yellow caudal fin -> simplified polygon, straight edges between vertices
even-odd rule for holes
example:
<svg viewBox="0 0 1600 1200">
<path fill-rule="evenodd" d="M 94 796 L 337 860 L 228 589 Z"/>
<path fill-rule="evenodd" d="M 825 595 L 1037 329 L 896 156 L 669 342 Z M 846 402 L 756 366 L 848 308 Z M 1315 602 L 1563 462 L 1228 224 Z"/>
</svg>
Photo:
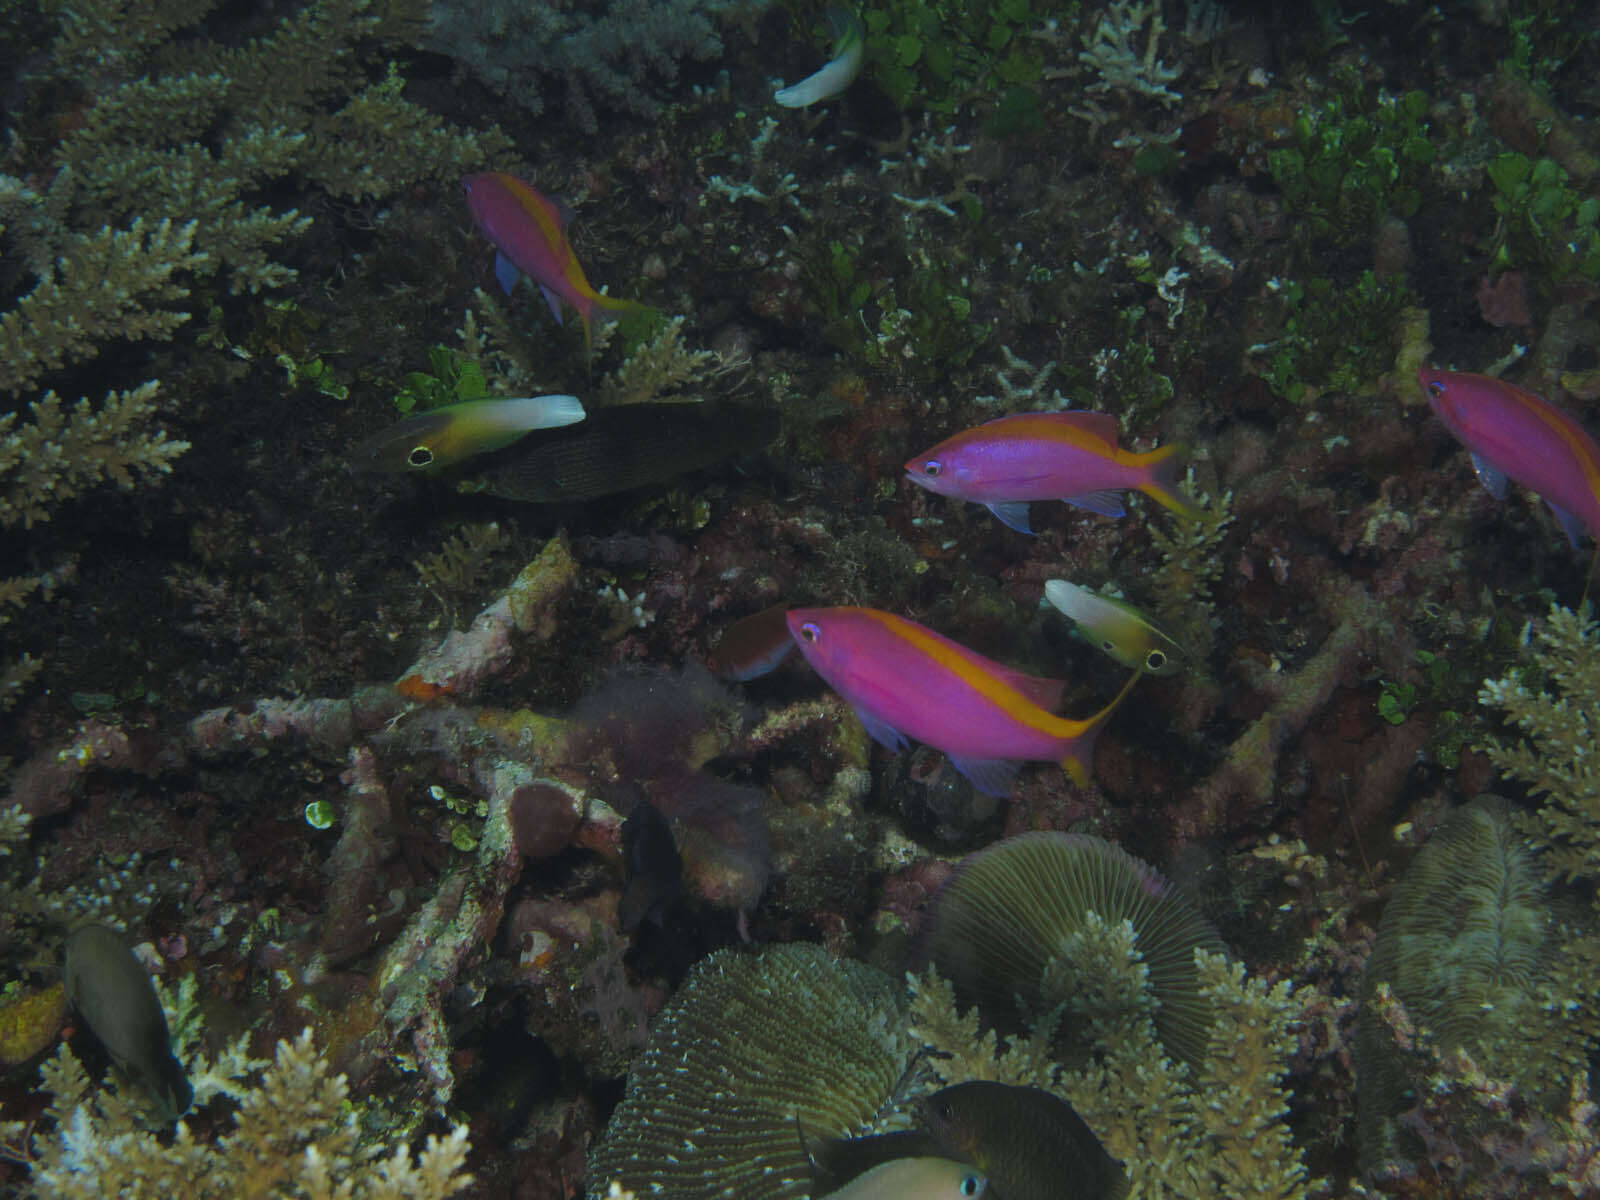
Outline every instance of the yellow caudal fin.
<svg viewBox="0 0 1600 1200">
<path fill-rule="evenodd" d="M 1060 761 L 1062 766 L 1075 784 L 1081 787 L 1087 784 L 1093 757 L 1094 746 L 1101 729 L 1126 698 L 1144 672 L 1141 668 L 1133 672 L 1115 698 L 1096 714 L 1082 722 L 1078 723 L 1081 727 L 1078 733 L 1070 739 L 1070 748 Z"/>
<path fill-rule="evenodd" d="M 1182 490 L 1181 483 L 1188 448 L 1183 442 L 1173 442 L 1138 457 L 1139 465 L 1148 471 L 1148 476 L 1137 489 L 1172 512 L 1188 519 L 1197 521 L 1212 519 L 1207 511 Z"/>
</svg>

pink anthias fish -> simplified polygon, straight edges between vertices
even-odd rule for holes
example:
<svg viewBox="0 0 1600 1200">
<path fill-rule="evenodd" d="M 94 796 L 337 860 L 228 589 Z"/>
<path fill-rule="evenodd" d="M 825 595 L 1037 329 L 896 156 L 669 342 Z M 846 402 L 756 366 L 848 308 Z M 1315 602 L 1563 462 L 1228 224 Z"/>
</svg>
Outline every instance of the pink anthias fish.
<svg viewBox="0 0 1600 1200">
<path fill-rule="evenodd" d="M 1488 375 L 1422 369 L 1417 374 L 1434 412 L 1469 451 L 1479 480 L 1495 499 L 1504 499 L 1508 478 L 1530 488 L 1546 501 L 1574 548 L 1584 527 L 1600 539 L 1600 446 L 1574 419 L 1531 392 Z"/>
<path fill-rule="evenodd" d="M 1033 677 L 986 658 L 915 622 L 878 610 L 855 607 L 793 609 L 786 615 L 790 632 L 809 664 L 852 706 L 873 738 L 893 751 L 904 747 L 908 736 L 944 752 L 955 766 L 981 793 L 1006 796 L 1022 761 L 1052 761 L 1061 764 L 1080 787 L 1087 780 L 1095 738 L 1139 675 L 1135 673 L 1116 698 L 1096 715 L 1081 721 L 1057 716 L 1051 711 L 1060 700 L 1064 681 Z"/>
<path fill-rule="evenodd" d="M 586 345 L 591 344 L 593 324 L 597 316 L 647 309 L 641 303 L 601 295 L 589 284 L 564 231 L 570 213 L 525 182 L 504 172 L 471 174 L 463 180 L 470 211 L 478 228 L 496 247 L 495 275 L 508 295 L 522 274 L 530 277 L 540 289 L 558 324 L 562 323 L 564 302 L 577 311 L 583 323 Z"/>
<path fill-rule="evenodd" d="M 1005 525 L 1029 534 L 1028 506 L 1031 501 L 1056 499 L 1109 517 L 1123 517 L 1125 510 L 1118 492 L 1130 489 L 1142 492 L 1165 507 L 1190 519 L 1204 518 L 1204 511 L 1178 489 L 1178 475 L 1185 448 L 1180 442 L 1143 454 L 1118 449 L 1116 418 L 1102 413 L 1074 411 L 1057 413 L 1029 413 L 1000 418 L 955 435 L 905 464 L 909 480 L 936 493 L 986 505 Z"/>
</svg>

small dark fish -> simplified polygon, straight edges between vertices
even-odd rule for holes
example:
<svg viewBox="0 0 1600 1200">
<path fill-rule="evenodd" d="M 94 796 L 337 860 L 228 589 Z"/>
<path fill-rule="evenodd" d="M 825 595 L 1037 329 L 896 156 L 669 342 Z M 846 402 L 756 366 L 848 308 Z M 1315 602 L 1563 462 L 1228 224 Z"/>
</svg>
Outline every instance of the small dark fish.
<svg viewBox="0 0 1600 1200">
<path fill-rule="evenodd" d="M 1109 1155 L 1085 1123 L 1065 1100 L 1040 1089 L 987 1082 L 968 1082 L 943 1089 L 925 1098 L 919 1106 L 918 1123 L 931 1134 L 947 1156 L 971 1163 L 990 1178 L 989 1194 L 997 1200 L 1058 1200 L 1067 1195 L 1084 1200 L 1122 1200 L 1130 1187 L 1120 1164 Z"/>
<path fill-rule="evenodd" d="M 720 678 L 741 682 L 746 682 L 773 672 L 796 647 L 786 621 L 787 604 L 778 604 L 743 618 L 727 628 L 713 650 L 707 655 L 706 666 Z"/>
<path fill-rule="evenodd" d="M 813 1169 L 814 1195 L 839 1190 L 886 1161 L 931 1156 L 971 1165 L 988 1178 L 986 1200 L 1124 1200 L 1130 1187 L 1120 1164 L 1107 1153 L 1092 1132 L 1066 1101 L 1039 1089 L 986 1082 L 971 1082 L 942 1089 L 923 1099 L 916 1108 L 914 1129 L 879 1135 L 802 1142 Z"/>
<path fill-rule="evenodd" d="M 137 1082 L 160 1107 L 164 1120 L 175 1121 L 189 1109 L 194 1092 L 179 1061 L 173 1055 L 165 1016 L 148 974 L 121 936 L 107 927 L 91 924 L 77 929 L 67 938 L 64 979 L 68 999 L 119 1067 Z"/>
<path fill-rule="evenodd" d="M 623 932 L 630 932 L 647 919 L 660 927 L 680 894 L 682 883 L 682 861 L 669 821 L 652 803 L 640 799 L 622 825 L 621 838 L 625 871 L 625 882 L 618 910 L 619 926 Z"/>
<path fill-rule="evenodd" d="M 582 501 L 660 482 L 766 446 L 778 436 L 781 421 L 771 410 L 726 403 L 707 402 L 674 404 L 629 404 L 594 410 L 582 422 L 559 429 L 537 432 L 499 454 L 493 464 L 461 483 L 460 489 L 534 503 Z"/>
</svg>

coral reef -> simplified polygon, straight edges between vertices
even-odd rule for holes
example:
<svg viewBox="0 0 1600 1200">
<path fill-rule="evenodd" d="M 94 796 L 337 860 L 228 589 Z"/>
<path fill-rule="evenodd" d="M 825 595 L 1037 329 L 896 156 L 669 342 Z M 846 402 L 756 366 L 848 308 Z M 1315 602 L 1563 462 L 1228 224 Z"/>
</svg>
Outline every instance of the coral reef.
<svg viewBox="0 0 1600 1200">
<path fill-rule="evenodd" d="M 1284 982 L 1274 986 L 1246 976 L 1242 966 L 1197 946 L 1192 966 L 1211 1017 L 1204 1051 L 1193 1065 L 1171 1059 L 1156 1028 L 1160 1009 L 1131 921 L 1108 923 L 1091 911 L 1062 947 L 1087 994 L 1070 1008 L 1066 1020 L 1084 1019 L 1095 1056 L 1076 1068 L 1061 1066 L 1045 1048 L 1060 1014 L 1046 1018 L 1026 1036 L 1011 1036 L 1002 1046 L 993 1029 L 983 1029 L 977 1010 L 959 1013 L 952 985 L 930 972 L 914 982 L 910 1021 L 916 1036 L 940 1054 L 930 1064 L 944 1082 L 987 1079 L 1040 1087 L 1067 1098 L 1114 1158 L 1122 1160 L 1136 1198 L 1185 1197 L 1194 1200 L 1243 1196 L 1298 1198 L 1317 1194 L 1322 1184 L 1311 1181 L 1284 1118 L 1289 1097 L 1281 1085 L 1296 1043 L 1293 1031 L 1308 1003 Z"/>
<path fill-rule="evenodd" d="M 1535 852 L 1522 840 L 1502 800 L 1482 798 L 1451 814 L 1438 828 L 1392 892 L 1363 979 L 1363 1009 L 1356 1042 L 1360 1149 L 1367 1168 L 1388 1174 L 1442 1168 L 1446 1143 L 1457 1170 L 1488 1178 L 1510 1163 L 1473 1150 L 1505 1135 L 1495 1110 L 1475 1107 L 1472 1087 L 1435 1088 L 1429 1081 L 1441 1063 L 1469 1062 L 1486 1077 L 1502 1081 L 1538 1112 L 1559 1113 L 1574 1086 L 1585 1085 L 1589 1050 L 1600 1030 L 1600 1010 L 1587 983 L 1600 963 L 1600 942 L 1580 910 L 1565 911 L 1546 886 Z M 1394 1011 L 1381 1012 L 1380 989 L 1400 1008 L 1406 1028 L 1396 1031 Z M 1427 1097 L 1425 1113 L 1407 1113 L 1420 1097 Z M 1458 1094 L 1453 1105 L 1442 1098 L 1451 1090 Z"/>
<path fill-rule="evenodd" d="M 770 947 L 756 954 L 725 950 L 698 964 L 675 999 L 658 1017 L 605 1138 L 590 1158 L 590 1196 L 601 1197 L 607 1180 L 667 1198 L 703 1195 L 707 1187 L 730 1194 L 800 1198 L 809 1194 L 810 1168 L 801 1139 L 852 1135 L 870 1130 L 898 1097 L 916 1050 L 906 1030 L 904 1003 L 893 980 L 874 968 L 834 957 L 816 946 L 792 944 Z"/>
<path fill-rule="evenodd" d="M 657 113 L 661 101 L 651 84 L 676 81 L 681 59 L 710 60 L 723 49 L 717 26 L 722 18 L 760 7 L 754 0 L 674 0 L 670 3 L 649 3 L 644 0 L 612 0 L 593 8 L 575 11 L 560 3 L 451 3 L 433 5 L 425 45 L 452 56 L 467 73 L 536 114 L 543 112 L 549 89 L 562 89 L 566 116 L 587 134 L 598 129 L 597 109 L 605 107 L 647 116 Z"/>
<path fill-rule="evenodd" d="M 1215 1020 L 1194 970 L 1194 950 L 1224 953 L 1220 939 L 1192 905 L 1147 865 L 1099 837 L 1043 832 L 1014 836 L 964 858 L 931 905 L 918 955 L 967 995 L 981 998 L 984 1014 L 991 1023 L 1039 1022 L 1064 1008 L 1073 1018 L 1060 1026 L 1069 1041 L 1068 1060 L 1085 1049 L 1078 1032 L 1096 1016 L 1110 1017 L 1089 1007 L 1094 990 L 1067 953 L 1092 913 L 1104 922 L 1131 924 L 1152 998 L 1152 1014 L 1167 1054 L 1198 1068 Z M 1022 1013 L 1007 1013 L 1020 1000 Z"/>
<path fill-rule="evenodd" d="M 1479 701 L 1502 711 L 1522 736 L 1515 742 L 1492 742 L 1486 750 L 1495 766 L 1542 801 L 1536 813 L 1520 822 L 1521 829 L 1545 852 L 1541 859 L 1554 874 L 1566 879 L 1600 879 L 1600 780 L 1589 753 L 1600 735 L 1600 630 L 1588 616 L 1554 604 L 1536 633 L 1531 666 L 1484 682 Z"/>
<path fill-rule="evenodd" d="M 415 1160 L 406 1146 L 374 1153 L 366 1144 L 343 1077 L 331 1075 L 307 1028 L 296 1040 L 279 1042 L 274 1059 L 255 1084 L 232 1089 L 238 1105 L 232 1128 L 198 1140 L 186 1123 L 169 1142 L 136 1126 L 129 1110 L 112 1093 L 98 1092 L 66 1046 L 43 1068 L 44 1086 L 52 1100 L 44 1115 L 50 1124 L 29 1134 L 21 1122 L 0 1123 L 0 1146 L 30 1162 L 35 1194 L 77 1200 L 152 1194 L 215 1197 L 258 1195 L 347 1196 L 361 1200 L 442 1200 L 469 1187 L 473 1178 L 463 1173 L 469 1146 L 464 1124 L 442 1139 L 432 1135 Z"/>
<path fill-rule="evenodd" d="M 1595 432 L 1600 416 L 1595 19 L 1579 0 L 1472 8 L 1280 6 L 1268 21 L 1215 1 L 883 0 L 864 11 L 861 75 L 825 105 L 784 109 L 772 92 L 828 57 L 823 2 L 415 0 L 8 0 L 0 32 L 0 964 L 0 1109 L 35 1129 L 0 1152 L 0 1192 L 50 1191 L 77 1134 L 36 1080 L 59 1029 L 62 936 L 86 920 L 115 929 L 167 991 L 187 1067 L 202 1008 L 236 1069 L 193 1073 L 202 1108 L 137 1153 L 214 1153 L 268 1050 L 309 1025 L 351 1104 L 312 1131 L 359 1174 L 469 1123 L 477 1189 L 527 1200 L 693 1189 L 687 1167 L 587 1169 L 631 1067 L 672 1074 L 649 1034 L 723 974 L 790 962 L 774 1011 L 831 1011 L 817 981 L 854 978 L 897 1055 L 918 1056 L 894 978 L 975 873 L 947 859 L 1023 832 L 1092 851 L 1102 893 L 1041 932 L 1034 918 L 1089 886 L 1063 869 L 1010 889 L 955 940 L 984 944 L 921 1026 L 956 1054 L 877 1081 L 839 1128 L 902 1126 L 944 1070 L 1035 1081 L 1072 1100 L 1150 1195 L 1334 1194 L 1473 1199 L 1597 1191 L 1594 1100 L 1595 634 L 1582 607 L 1587 563 L 1530 504 L 1488 501 L 1417 383 L 1419 369 L 1506 373 Z M 1115 581 L 1184 646 L 1191 670 L 1141 680 L 1100 737 L 1093 785 L 1032 772 L 1006 800 L 981 800 L 927 755 L 888 760 L 771 629 L 745 642 L 747 614 L 851 603 L 903 614 L 1026 674 L 1062 679 L 1066 712 L 1106 702 L 1106 664 L 1039 603 L 1046 580 Z M 1052 504 L 1030 538 L 905 485 L 907 455 L 984 420 L 1034 410 L 1104 413 L 1133 454 L 1182 441 L 1209 521 L 1123 520 Z M 530 287 L 503 292 L 459 190 L 465 171 L 511 171 L 577 210 L 565 231 L 578 260 L 642 310 L 585 340 Z M 354 450 L 404 407 L 549 393 L 579 396 L 588 421 L 483 455 L 467 479 L 353 472 Z M 638 829 L 656 811 L 683 869 L 639 901 Z M 111 1120 L 137 1103 L 115 1074 L 79 1110 L 98 1147 L 134 1146 Z M 1469 1026 L 1442 1013 L 1430 965 L 1493 977 Z M 1465 841 L 1491 865 L 1453 888 L 1413 882 Z M 1356 1099 L 1370 1039 L 1400 1079 L 1400 1099 Z M 772 1140 L 780 1192 L 803 1189 L 791 1126 Z M 846 1011 L 796 1054 L 872 1040 Z M 1167 939 L 1150 909 L 1178 905 L 1141 863 L 1182 889 L 1181 937 Z M 1445 923 L 1396 941 L 1422 890 Z M 1375 1113 L 1386 1165 L 1364 1170 L 1359 1135 Z M 1508 797 L 1491 818 L 1451 815 L 1488 790 Z M 566 438 L 580 446 L 578 487 L 557 478 Z"/>
</svg>

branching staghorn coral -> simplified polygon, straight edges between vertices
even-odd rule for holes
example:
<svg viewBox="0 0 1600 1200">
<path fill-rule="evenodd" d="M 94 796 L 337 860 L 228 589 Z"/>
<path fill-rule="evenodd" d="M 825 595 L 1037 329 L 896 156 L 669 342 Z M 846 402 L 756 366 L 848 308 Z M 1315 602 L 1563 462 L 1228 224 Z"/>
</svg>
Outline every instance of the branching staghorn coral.
<svg viewBox="0 0 1600 1200">
<path fill-rule="evenodd" d="M 209 1142 L 197 1140 L 187 1123 L 179 1122 L 175 1136 L 166 1140 L 137 1125 L 132 1109 L 114 1092 L 97 1091 L 66 1044 L 40 1072 L 52 1100 L 44 1115 L 54 1125 L 28 1134 L 23 1122 L 0 1122 L 0 1144 L 31 1163 L 33 1193 L 68 1200 L 99 1200 L 110 1195 L 179 1195 L 197 1200 L 251 1196 L 347 1197 L 351 1200 L 442 1200 L 470 1185 L 472 1176 L 462 1174 L 468 1150 L 467 1127 L 460 1124 L 443 1140 L 432 1134 L 415 1160 L 405 1145 L 393 1150 L 364 1145 L 357 1109 L 349 1103 L 345 1077 L 331 1075 L 307 1028 L 294 1042 L 280 1041 L 271 1065 L 245 1060 L 249 1067 L 267 1066 L 258 1083 L 245 1088 L 230 1086 L 240 1105 L 233 1127 Z"/>
<path fill-rule="evenodd" d="M 1094 69 L 1099 78 L 1087 85 L 1087 92 L 1126 97 L 1141 96 L 1169 106 L 1182 98 L 1167 87 L 1183 72 L 1181 68 L 1168 68 L 1158 56 L 1160 39 L 1165 28 L 1159 3 L 1130 0 L 1112 0 L 1096 23 L 1092 33 L 1083 37 L 1084 50 L 1078 54 L 1079 62 Z M 1093 98 L 1085 99 L 1085 107 L 1072 113 L 1098 126 L 1112 119 Z M 1141 32 L 1145 35 L 1142 53 L 1135 43 Z"/>
<path fill-rule="evenodd" d="M 127 491 L 138 481 L 170 472 L 172 463 L 190 444 L 168 438 L 164 430 L 149 428 L 156 411 L 157 381 L 150 381 L 130 391 L 109 393 L 98 408 L 83 398 L 67 410 L 52 390 L 30 406 L 33 422 L 18 426 L 17 413 L 0 414 L 0 526 L 31 525 L 49 519 L 52 508 L 62 500 L 106 480 Z"/>
<path fill-rule="evenodd" d="M 1524 785 L 1543 801 L 1537 813 L 1521 821 L 1523 832 L 1546 851 L 1545 861 L 1552 874 L 1570 880 L 1600 877 L 1600 768 L 1595 761 L 1596 740 L 1600 737 L 1600 629 L 1589 615 L 1554 605 L 1536 635 L 1532 673 L 1526 668 L 1483 683 L 1479 702 L 1501 709 L 1523 736 L 1511 743 L 1492 741 L 1485 748 L 1492 762 L 1506 775 Z M 1543 677 L 1544 688 L 1529 687 L 1529 676 L 1535 672 Z"/>
<path fill-rule="evenodd" d="M 1090 1062 L 1070 1070 L 1049 1059 L 1047 1047 L 1056 1021 L 1079 1019 L 1075 1012 L 1049 1014 L 1027 1036 L 1008 1038 L 1000 1051 L 993 1031 L 982 1032 L 976 1010 L 958 1014 L 953 987 L 932 972 L 912 981 L 912 1030 L 922 1042 L 950 1057 L 930 1060 L 945 1083 L 989 1078 L 1043 1088 L 1065 1097 L 1127 1171 L 1135 1200 L 1267 1197 L 1284 1200 L 1317 1194 L 1286 1126 L 1287 1096 L 1281 1085 L 1294 1040 L 1291 1030 L 1305 1003 L 1284 982 L 1273 986 L 1245 976 L 1242 966 L 1202 949 L 1195 950 L 1195 967 L 1215 1015 L 1205 1057 L 1197 1072 L 1171 1059 L 1163 1050 L 1154 1021 L 1156 1006 L 1131 922 L 1108 924 L 1093 913 L 1065 948 L 1087 993 L 1083 1006 L 1097 1052 Z"/>
<path fill-rule="evenodd" d="M 540 0 L 490 0 L 486 3 L 446 0 L 433 6 L 425 46 L 454 57 L 467 73 L 536 114 L 543 111 L 548 88 L 561 88 L 567 117 L 587 134 L 598 128 L 596 108 L 603 106 L 648 116 L 658 111 L 660 99 L 650 86 L 657 81 L 674 82 L 682 58 L 709 59 L 723 52 L 717 26 L 720 16 L 761 7 L 750 0 L 610 0 L 583 6 Z"/>
<path fill-rule="evenodd" d="M 158 426 L 155 380 L 110 393 L 98 410 L 85 398 L 64 408 L 53 392 L 31 402 L 33 420 L 25 420 L 21 405 L 56 370 L 86 361 L 117 340 L 170 340 L 191 314 L 179 308 L 193 281 L 224 272 L 235 295 L 280 287 L 296 272 L 274 258 L 277 247 L 307 229 L 309 217 L 255 202 L 264 187 L 291 175 L 341 197 L 380 198 L 421 178 L 452 178 L 509 147 L 500 133 L 464 134 L 403 99 L 395 72 L 335 106 L 359 84 L 375 49 L 408 45 L 421 20 L 420 0 L 310 0 L 261 37 L 227 47 L 210 27 L 205 38 L 183 36 L 217 7 L 216 0 L 50 0 L 43 13 L 56 24 L 52 47 L 19 78 L 24 89 L 90 97 L 45 161 L 22 162 L 37 186 L 0 174 L 0 263 L 8 283 L 36 279 L 0 322 L 0 523 L 30 525 L 104 478 L 125 487 L 159 480 L 187 444 L 167 437 Z M 0 665 L 8 696 L 38 669 L 23 657 Z"/>
</svg>

